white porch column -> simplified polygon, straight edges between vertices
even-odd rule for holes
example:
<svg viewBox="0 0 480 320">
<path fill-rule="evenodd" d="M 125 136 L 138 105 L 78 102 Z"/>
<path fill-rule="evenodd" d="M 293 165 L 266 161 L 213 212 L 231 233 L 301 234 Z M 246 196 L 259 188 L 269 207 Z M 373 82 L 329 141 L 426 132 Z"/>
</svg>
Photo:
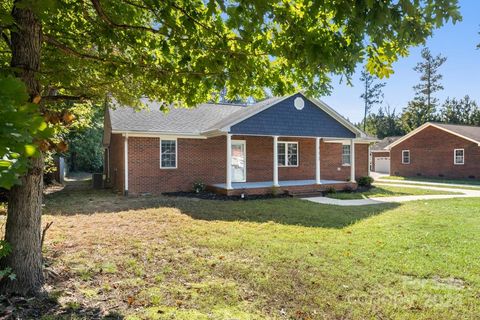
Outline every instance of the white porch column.
<svg viewBox="0 0 480 320">
<path fill-rule="evenodd" d="M 351 182 L 355 182 L 355 139 L 351 139 L 350 144 L 350 154 L 351 158 L 350 169 L 351 169 L 350 180 Z"/>
<path fill-rule="evenodd" d="M 315 146 L 316 152 L 316 156 L 315 160 L 316 166 L 316 184 L 321 184 L 321 179 L 320 172 L 321 174 L 320 164 L 321 166 L 320 157 L 320 138 L 318 137 L 316 137 L 316 148 Z"/>
<path fill-rule="evenodd" d="M 274 136 L 273 139 L 273 156 L 274 154 L 273 161 L 273 186 L 275 187 L 279 187 L 278 176 L 278 136 Z"/>
<path fill-rule="evenodd" d="M 124 194 L 127 195 L 128 195 L 128 184 L 129 186 L 128 177 L 128 134 L 125 134 L 124 141 Z"/>
<path fill-rule="evenodd" d="M 231 134 L 227 134 L 227 143 L 226 141 L 227 146 L 226 150 L 227 154 L 226 169 L 226 189 L 229 190 L 233 189 L 232 186 L 232 169 L 231 171 L 232 164 L 231 166 L 232 162 L 231 155 L 232 157 L 231 146 Z"/>
</svg>

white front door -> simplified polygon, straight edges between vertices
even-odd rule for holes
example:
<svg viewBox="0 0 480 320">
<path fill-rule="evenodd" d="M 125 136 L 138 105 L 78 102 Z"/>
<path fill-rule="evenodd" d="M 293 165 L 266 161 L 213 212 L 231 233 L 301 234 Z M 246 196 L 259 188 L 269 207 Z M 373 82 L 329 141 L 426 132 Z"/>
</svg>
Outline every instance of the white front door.
<svg viewBox="0 0 480 320">
<path fill-rule="evenodd" d="M 231 158 L 232 182 L 246 182 L 246 147 L 245 140 L 232 140 L 231 143 L 231 153 L 232 151 Z"/>
</svg>

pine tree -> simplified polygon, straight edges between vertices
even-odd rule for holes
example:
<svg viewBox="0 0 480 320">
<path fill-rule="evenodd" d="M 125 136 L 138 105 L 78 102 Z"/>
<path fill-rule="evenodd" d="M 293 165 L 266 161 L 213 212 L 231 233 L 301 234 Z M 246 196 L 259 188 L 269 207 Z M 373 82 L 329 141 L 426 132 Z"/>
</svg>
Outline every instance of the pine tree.
<svg viewBox="0 0 480 320">
<path fill-rule="evenodd" d="M 435 113 L 438 99 L 433 96 L 434 93 L 444 89 L 444 88 L 440 81 L 443 77 L 439 72 L 439 68 L 444 64 L 447 59 L 446 57 L 442 57 L 440 54 L 435 57 L 433 56 L 428 48 L 424 48 L 421 54 L 423 61 L 419 62 L 414 68 L 414 70 L 420 73 L 420 83 L 414 86 L 415 94 L 415 100 L 424 104 L 427 109 L 425 113 Z"/>
<path fill-rule="evenodd" d="M 374 105 L 383 103 L 383 94 L 382 89 L 386 84 L 385 82 L 375 83 L 375 78 L 369 71 L 364 68 L 361 73 L 360 79 L 363 83 L 364 89 L 364 93 L 360 96 L 364 101 L 364 111 L 363 130 L 366 131 L 366 121 L 368 114 Z"/>
<path fill-rule="evenodd" d="M 458 100 L 455 98 L 447 98 L 443 104 L 441 108 L 440 115 L 440 120 L 443 122 L 453 124 L 478 125 L 480 118 L 480 110 L 478 107 L 476 102 L 467 95 L 462 99 Z"/>
<path fill-rule="evenodd" d="M 414 70 L 420 73 L 420 83 L 414 86 L 415 94 L 414 100 L 409 102 L 407 106 L 404 110 L 401 118 L 403 127 L 406 132 L 411 131 L 424 124 L 425 122 L 437 120 L 436 112 L 438 101 L 438 99 L 433 96 L 434 93 L 444 89 L 440 81 L 444 77 L 439 73 L 439 69 L 447 59 L 441 56 L 440 54 L 434 57 L 428 48 L 423 48 L 421 55 L 423 60 L 414 67 Z"/>
</svg>

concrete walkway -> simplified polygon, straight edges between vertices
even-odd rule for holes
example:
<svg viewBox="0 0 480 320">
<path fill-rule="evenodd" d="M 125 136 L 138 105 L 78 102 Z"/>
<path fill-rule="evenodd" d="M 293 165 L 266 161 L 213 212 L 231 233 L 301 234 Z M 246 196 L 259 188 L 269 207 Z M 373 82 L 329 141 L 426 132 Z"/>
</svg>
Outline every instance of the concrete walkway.
<svg viewBox="0 0 480 320">
<path fill-rule="evenodd" d="M 436 186 L 451 187 L 455 187 L 455 189 L 470 188 L 476 188 L 480 190 L 480 185 L 470 184 L 454 184 L 450 183 L 432 182 L 424 181 L 404 180 L 400 180 L 384 179 L 380 178 L 373 183 L 377 184 L 392 185 L 394 184 L 403 186 L 410 185 L 415 185 Z"/>
<path fill-rule="evenodd" d="M 336 199 L 325 197 L 319 197 L 303 198 L 303 200 L 311 201 L 316 203 L 343 206 L 357 206 L 390 203 L 397 203 L 409 201 L 441 199 L 475 197 L 480 197 L 480 190 L 462 189 L 457 187 L 453 188 L 448 188 L 448 186 L 454 186 L 449 184 L 435 183 L 431 186 L 408 185 L 405 183 L 411 183 L 411 181 L 406 180 L 402 180 L 403 183 L 397 183 L 397 181 L 385 180 L 384 181 L 391 181 L 396 183 L 381 183 L 382 181 L 375 182 L 375 185 L 380 185 L 419 189 L 434 190 L 448 192 L 454 192 L 459 194 L 444 195 L 419 195 L 403 196 L 381 197 L 375 197 L 363 199 L 346 200 Z M 460 187 L 470 187 L 470 185 L 460 185 Z M 445 187 L 437 187 L 440 185 Z"/>
</svg>

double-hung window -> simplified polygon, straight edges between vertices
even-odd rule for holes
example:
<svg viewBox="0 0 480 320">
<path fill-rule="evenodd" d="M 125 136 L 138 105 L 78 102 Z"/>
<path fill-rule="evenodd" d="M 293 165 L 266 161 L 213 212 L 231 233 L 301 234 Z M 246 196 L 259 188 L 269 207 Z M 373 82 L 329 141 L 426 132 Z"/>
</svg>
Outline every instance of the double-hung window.
<svg viewBox="0 0 480 320">
<path fill-rule="evenodd" d="M 410 164 L 410 151 L 408 150 L 402 150 L 402 164 Z"/>
<path fill-rule="evenodd" d="M 464 149 L 454 149 L 454 164 L 457 165 L 463 165 L 464 163 Z"/>
<path fill-rule="evenodd" d="M 173 169 L 177 168 L 177 140 L 175 139 L 161 139 L 160 142 L 160 167 L 162 168 L 169 169 Z"/>
<path fill-rule="evenodd" d="M 343 145 L 342 146 L 342 165 L 346 166 L 351 165 L 351 147 L 349 144 L 345 144 Z"/>
<path fill-rule="evenodd" d="M 282 167 L 294 167 L 298 166 L 298 142 L 278 142 L 277 144 L 278 158 L 278 165 Z"/>
</svg>

